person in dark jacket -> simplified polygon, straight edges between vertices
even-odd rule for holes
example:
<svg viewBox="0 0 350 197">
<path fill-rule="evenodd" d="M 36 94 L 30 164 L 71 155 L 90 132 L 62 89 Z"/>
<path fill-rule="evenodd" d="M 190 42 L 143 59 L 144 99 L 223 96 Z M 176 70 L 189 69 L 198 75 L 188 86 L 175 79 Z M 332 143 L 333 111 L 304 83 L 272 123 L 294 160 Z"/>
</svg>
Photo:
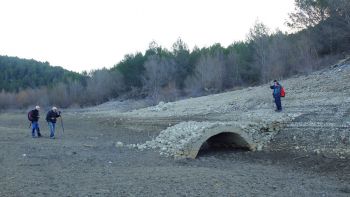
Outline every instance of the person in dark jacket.
<svg viewBox="0 0 350 197">
<path fill-rule="evenodd" d="M 54 137 L 55 133 L 55 125 L 58 117 L 60 117 L 60 112 L 56 107 L 52 107 L 52 110 L 51 110 L 47 113 L 46 120 L 48 123 L 50 130 L 50 138 L 52 139 L 56 138 Z"/>
<path fill-rule="evenodd" d="M 34 138 L 36 137 L 35 132 L 36 130 L 37 134 L 37 137 L 41 137 L 41 135 L 38 121 L 39 121 L 40 116 L 39 114 L 40 108 L 41 107 L 37 106 L 31 111 L 31 121 L 32 137 Z"/>
<path fill-rule="evenodd" d="M 282 110 L 281 97 L 281 85 L 276 81 L 278 80 L 274 80 L 274 85 L 270 86 L 271 89 L 273 89 L 273 96 L 275 100 L 276 108 L 278 108 L 274 111 L 279 112 L 283 111 Z"/>
</svg>

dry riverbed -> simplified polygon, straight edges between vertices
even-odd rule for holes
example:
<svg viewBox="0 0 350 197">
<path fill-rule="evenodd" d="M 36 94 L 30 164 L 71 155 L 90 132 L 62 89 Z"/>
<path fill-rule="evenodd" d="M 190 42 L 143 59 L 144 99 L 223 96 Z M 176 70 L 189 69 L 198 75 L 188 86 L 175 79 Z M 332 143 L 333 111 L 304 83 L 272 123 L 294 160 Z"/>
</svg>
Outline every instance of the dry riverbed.
<svg viewBox="0 0 350 197">
<path fill-rule="evenodd" d="M 125 144 L 143 143 L 155 137 L 170 124 L 174 123 L 169 120 L 154 121 L 130 120 L 124 123 L 116 124 L 113 117 L 84 116 L 80 113 L 64 113 L 65 134 L 57 124 L 57 137 L 54 141 L 48 138 L 48 129 L 43 120 L 40 121 L 43 137 L 38 139 L 31 138 L 25 113 L 0 113 L 0 196 L 350 196 L 349 158 L 339 159 L 320 154 L 307 154 L 303 152 L 284 150 L 266 150 L 259 152 L 249 152 L 241 150 L 210 150 L 206 152 L 201 152 L 199 157 L 194 160 L 175 160 L 171 158 L 160 156 L 158 152 L 153 150 L 140 151 L 126 147 Z M 117 143 L 122 141 L 124 145 Z"/>
</svg>

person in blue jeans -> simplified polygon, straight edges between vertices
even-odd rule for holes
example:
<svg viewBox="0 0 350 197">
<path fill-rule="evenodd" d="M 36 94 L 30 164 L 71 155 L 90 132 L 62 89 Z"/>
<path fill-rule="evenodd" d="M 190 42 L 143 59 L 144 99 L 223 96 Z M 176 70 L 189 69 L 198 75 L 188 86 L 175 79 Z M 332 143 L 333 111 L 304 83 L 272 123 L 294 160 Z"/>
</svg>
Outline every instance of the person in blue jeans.
<svg viewBox="0 0 350 197">
<path fill-rule="evenodd" d="M 271 89 L 273 89 L 273 96 L 275 100 L 276 108 L 278 108 L 274 111 L 279 112 L 283 111 L 282 110 L 281 97 L 281 86 L 276 79 L 275 81 L 274 79 L 274 85 L 270 86 Z"/>
<path fill-rule="evenodd" d="M 60 117 L 60 113 L 61 113 L 56 107 L 52 107 L 52 110 L 51 110 L 47 113 L 46 120 L 48 123 L 50 131 L 50 138 L 53 139 L 55 138 L 55 125 L 58 117 Z"/>
<path fill-rule="evenodd" d="M 33 109 L 30 113 L 31 127 L 32 133 L 32 137 L 35 138 L 36 138 L 35 131 L 37 132 L 37 137 L 41 137 L 41 135 L 38 120 L 39 122 L 40 114 L 39 116 L 40 107 L 38 106 L 36 106 L 35 109 Z"/>
</svg>

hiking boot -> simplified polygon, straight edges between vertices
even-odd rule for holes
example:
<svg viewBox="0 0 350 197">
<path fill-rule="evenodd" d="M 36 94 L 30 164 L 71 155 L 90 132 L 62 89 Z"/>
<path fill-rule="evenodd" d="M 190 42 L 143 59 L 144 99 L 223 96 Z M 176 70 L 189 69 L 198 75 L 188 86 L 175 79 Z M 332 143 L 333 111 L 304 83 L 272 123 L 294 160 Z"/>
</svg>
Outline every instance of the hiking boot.
<svg viewBox="0 0 350 197">
<path fill-rule="evenodd" d="M 38 138 L 41 138 L 42 137 L 41 133 L 38 133 Z"/>
</svg>

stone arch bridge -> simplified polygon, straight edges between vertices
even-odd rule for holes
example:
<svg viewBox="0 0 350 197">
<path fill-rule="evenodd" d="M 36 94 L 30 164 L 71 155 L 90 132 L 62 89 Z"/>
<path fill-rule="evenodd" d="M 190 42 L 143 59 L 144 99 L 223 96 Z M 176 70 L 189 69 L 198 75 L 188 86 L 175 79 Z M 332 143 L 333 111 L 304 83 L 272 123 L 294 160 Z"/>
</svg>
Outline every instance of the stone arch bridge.
<svg viewBox="0 0 350 197">
<path fill-rule="evenodd" d="M 216 145 L 242 148 L 257 151 L 261 150 L 278 132 L 282 128 L 295 117 L 286 116 L 286 117 L 275 120 L 264 120 L 245 122 L 240 121 L 222 122 L 210 122 L 206 121 L 202 122 L 191 121 L 179 123 L 164 130 L 154 139 L 143 144 L 135 144 L 129 145 L 140 150 L 149 149 L 158 149 L 161 155 L 170 156 L 177 159 L 188 158 L 196 158 L 200 150 L 208 146 L 216 146 Z"/>
</svg>

